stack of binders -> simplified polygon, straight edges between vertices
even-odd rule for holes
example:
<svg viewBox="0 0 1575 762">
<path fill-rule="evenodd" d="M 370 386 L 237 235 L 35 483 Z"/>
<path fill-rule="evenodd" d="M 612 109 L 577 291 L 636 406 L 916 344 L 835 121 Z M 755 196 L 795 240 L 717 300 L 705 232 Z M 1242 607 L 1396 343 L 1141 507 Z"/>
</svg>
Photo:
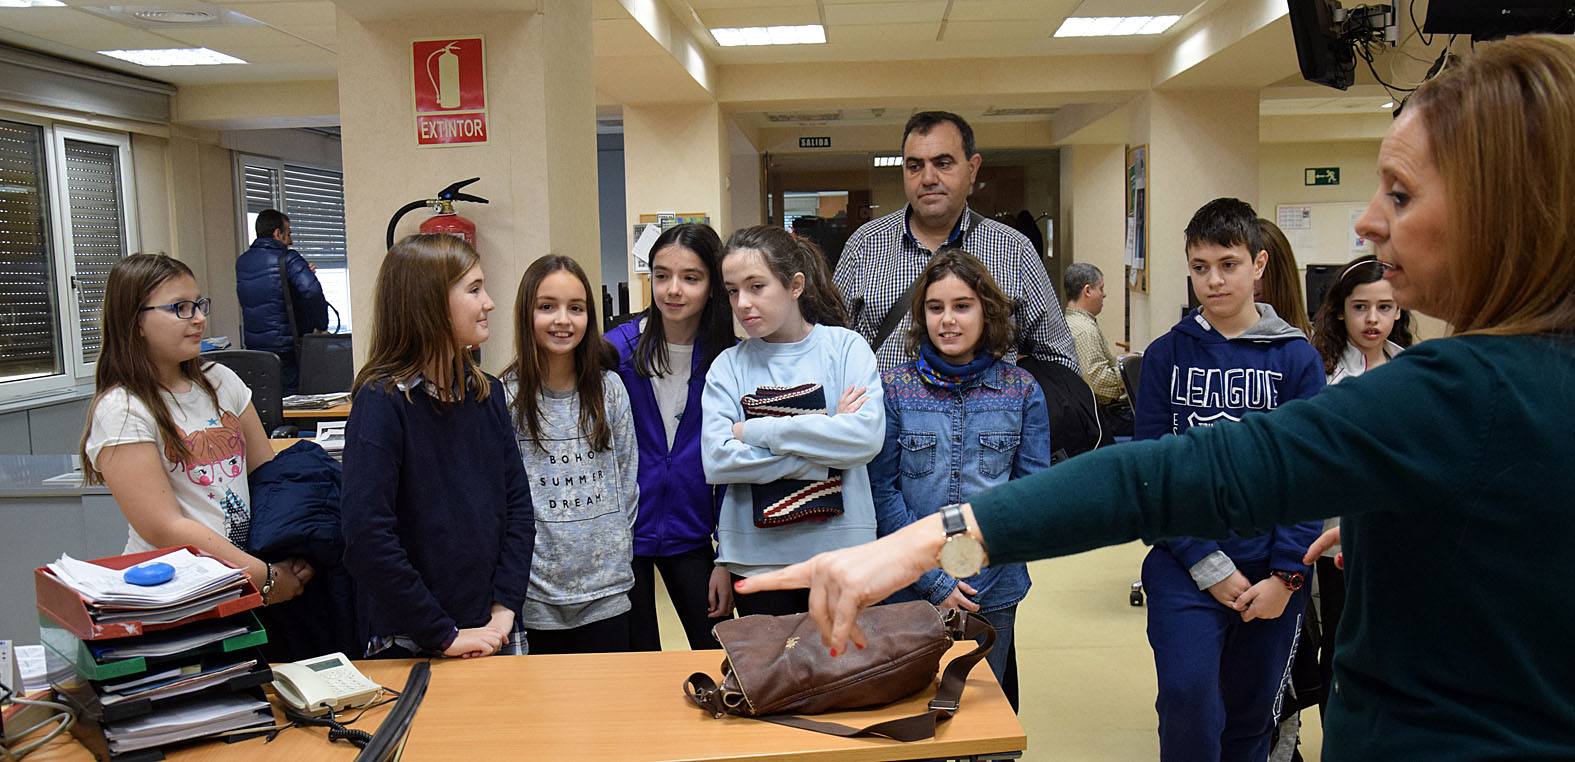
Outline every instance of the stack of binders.
<svg viewBox="0 0 1575 762">
<path fill-rule="evenodd" d="M 268 641 L 265 630 L 251 610 L 261 605 L 261 596 L 244 572 L 187 546 L 82 562 L 67 557 L 34 571 L 41 635 L 52 685 L 61 700 L 77 710 L 78 721 L 71 732 L 100 760 L 131 762 L 164 759 L 164 748 L 216 737 L 234 740 L 255 736 L 244 731 L 272 728 L 274 718 L 261 688 L 273 676 L 258 647 Z M 123 570 L 154 560 L 169 563 L 177 571 L 170 582 L 148 588 L 123 583 Z"/>
</svg>

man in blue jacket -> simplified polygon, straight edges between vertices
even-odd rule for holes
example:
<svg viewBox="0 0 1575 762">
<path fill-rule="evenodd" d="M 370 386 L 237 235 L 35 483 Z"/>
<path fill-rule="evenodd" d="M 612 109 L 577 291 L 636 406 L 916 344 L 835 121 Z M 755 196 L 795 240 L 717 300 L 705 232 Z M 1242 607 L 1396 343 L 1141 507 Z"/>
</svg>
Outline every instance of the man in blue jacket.
<svg viewBox="0 0 1575 762">
<path fill-rule="evenodd" d="M 277 210 L 269 209 L 259 213 L 255 226 L 257 238 L 236 262 L 237 290 L 243 318 L 243 345 L 248 349 L 273 352 L 279 356 L 282 364 L 284 395 L 296 393 L 299 375 L 296 341 L 298 337 L 313 330 L 327 330 L 327 303 L 314 269 L 291 245 L 289 218 Z M 293 305 L 293 321 L 287 309 L 285 288 L 289 289 L 289 304 Z"/>
</svg>

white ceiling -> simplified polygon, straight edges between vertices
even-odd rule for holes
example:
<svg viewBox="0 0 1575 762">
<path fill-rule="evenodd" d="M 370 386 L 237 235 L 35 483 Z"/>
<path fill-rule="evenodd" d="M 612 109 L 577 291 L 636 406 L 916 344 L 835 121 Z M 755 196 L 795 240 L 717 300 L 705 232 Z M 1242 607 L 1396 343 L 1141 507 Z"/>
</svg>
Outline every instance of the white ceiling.
<svg viewBox="0 0 1575 762">
<path fill-rule="evenodd" d="M 662 0 L 717 65 L 889 60 L 922 62 L 937 59 L 1152 53 L 1227 0 L 795 0 Z M 358 15 L 386 8 L 406 10 L 431 0 L 65 0 L 67 8 L 0 8 L 0 41 L 126 73 L 181 85 L 336 79 L 336 5 Z M 599 57 L 668 55 L 630 16 L 618 0 L 594 0 L 595 48 Z M 1134 38 L 1052 38 L 1053 32 L 1067 16 L 1183 14 L 1183 20 L 1165 34 Z M 1380 90 L 1343 95 L 1316 87 L 1275 96 L 1265 90 L 1264 115 L 1369 112 L 1388 99 Z M 727 48 L 715 44 L 708 27 L 823 23 L 829 40 L 825 45 Z M 249 65 L 145 68 L 98 54 L 101 49 L 195 47 L 208 47 L 249 61 Z M 146 23 L 128 14 L 138 9 L 206 10 L 217 18 L 210 24 Z M 841 124 L 900 123 L 910 109 L 823 109 L 837 112 Z M 531 0 L 450 0 L 455 12 L 495 10 L 501 2 L 527 9 L 535 5 Z M 988 114 L 979 103 L 952 106 L 971 119 L 1048 120 L 1049 115 L 1004 116 Z M 988 103 L 993 109 L 1044 106 L 1050 101 Z M 773 124 L 764 113 L 743 115 L 760 126 Z"/>
<path fill-rule="evenodd" d="M 0 41 L 127 73 L 181 85 L 307 80 L 331 80 L 336 77 L 335 40 L 335 4 L 326 0 L 230 0 L 208 3 L 180 0 L 65 0 L 67 7 L 0 8 Z M 182 67 L 143 67 L 97 54 L 100 49 L 206 47 L 246 60 L 249 65 Z M 114 10 L 139 8 L 206 11 L 218 17 L 213 24 L 148 23 Z"/>
<path fill-rule="evenodd" d="M 805 62 L 1120 54 L 1150 54 L 1222 1 L 1217 0 L 902 0 L 665 0 L 670 10 L 689 27 L 713 61 L 721 65 Z M 1185 15 L 1187 17 L 1163 35 L 1121 38 L 1053 38 L 1055 31 L 1068 16 Z M 826 28 L 827 44 L 819 45 L 722 48 L 706 31 L 710 28 L 818 24 Z"/>
</svg>

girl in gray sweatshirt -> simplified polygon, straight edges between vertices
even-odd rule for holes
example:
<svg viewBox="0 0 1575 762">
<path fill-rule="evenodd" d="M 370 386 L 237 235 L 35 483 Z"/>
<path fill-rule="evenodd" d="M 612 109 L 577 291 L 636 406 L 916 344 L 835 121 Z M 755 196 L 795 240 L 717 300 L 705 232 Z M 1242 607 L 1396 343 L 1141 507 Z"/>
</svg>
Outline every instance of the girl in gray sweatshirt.
<svg viewBox="0 0 1575 762">
<path fill-rule="evenodd" d="M 616 372 L 616 355 L 601 337 L 588 279 L 578 263 L 565 256 L 549 256 L 536 260 L 525 272 L 516 298 L 516 359 L 502 377 L 536 513 L 535 555 L 520 620 L 531 654 L 629 651 L 629 591 L 635 582 L 632 571 L 632 529 L 638 505 L 637 448 L 628 396 Z"/>
</svg>

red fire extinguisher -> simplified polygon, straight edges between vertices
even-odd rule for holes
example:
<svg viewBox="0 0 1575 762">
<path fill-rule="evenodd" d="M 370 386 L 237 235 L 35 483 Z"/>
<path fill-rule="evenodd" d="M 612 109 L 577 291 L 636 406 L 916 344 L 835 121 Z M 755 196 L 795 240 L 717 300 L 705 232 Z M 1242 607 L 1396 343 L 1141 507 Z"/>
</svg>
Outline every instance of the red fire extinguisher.
<svg viewBox="0 0 1575 762">
<path fill-rule="evenodd" d="M 475 248 L 477 240 L 476 234 L 477 228 L 474 222 L 455 212 L 453 203 L 458 201 L 487 204 L 487 199 L 460 192 L 461 188 L 476 182 L 481 178 L 472 178 L 451 184 L 439 192 L 435 198 L 413 201 L 400 208 L 389 221 L 386 238 L 386 246 L 391 249 L 394 243 L 395 230 L 401 218 L 409 212 L 422 207 L 430 207 L 434 214 L 419 225 L 419 231 L 424 234 L 438 233 L 456 235 Z"/>
</svg>

